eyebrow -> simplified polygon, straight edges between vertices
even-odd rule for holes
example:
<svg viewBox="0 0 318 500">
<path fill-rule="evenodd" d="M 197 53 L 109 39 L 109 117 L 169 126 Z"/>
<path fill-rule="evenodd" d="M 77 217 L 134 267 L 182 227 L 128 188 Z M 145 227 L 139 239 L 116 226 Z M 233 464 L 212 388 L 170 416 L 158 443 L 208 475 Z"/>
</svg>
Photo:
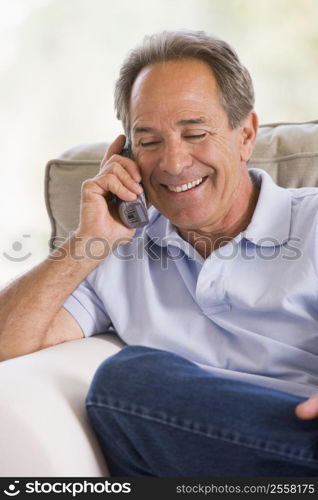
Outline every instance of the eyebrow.
<svg viewBox="0 0 318 500">
<path fill-rule="evenodd" d="M 206 120 L 202 117 L 198 117 L 200 118 L 195 118 L 185 119 L 181 120 L 176 123 L 177 126 L 183 126 L 201 124 L 206 124 Z M 151 127 L 137 127 L 139 126 L 133 127 L 134 134 L 143 133 L 149 133 L 156 132 L 156 129 Z"/>
</svg>

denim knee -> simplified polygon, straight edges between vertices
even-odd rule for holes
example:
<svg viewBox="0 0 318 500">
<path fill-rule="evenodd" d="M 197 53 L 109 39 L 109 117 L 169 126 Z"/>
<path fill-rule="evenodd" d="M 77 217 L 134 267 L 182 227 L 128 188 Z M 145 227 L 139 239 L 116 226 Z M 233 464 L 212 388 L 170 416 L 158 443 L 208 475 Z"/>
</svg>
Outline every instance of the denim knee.
<svg viewBox="0 0 318 500">
<path fill-rule="evenodd" d="M 138 391 L 139 393 L 142 379 L 149 379 L 146 375 L 147 369 L 144 365 L 143 359 L 156 350 L 148 347 L 137 345 L 130 345 L 123 348 L 117 353 L 104 360 L 97 369 L 92 380 L 86 399 L 86 403 L 94 401 L 95 403 L 106 397 L 119 398 Z"/>
</svg>

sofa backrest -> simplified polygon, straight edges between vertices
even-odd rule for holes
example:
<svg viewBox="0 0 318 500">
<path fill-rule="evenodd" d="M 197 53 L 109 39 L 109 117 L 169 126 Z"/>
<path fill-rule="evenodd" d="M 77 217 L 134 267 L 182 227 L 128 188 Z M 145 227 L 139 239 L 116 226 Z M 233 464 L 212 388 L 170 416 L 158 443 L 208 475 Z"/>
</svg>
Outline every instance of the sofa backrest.
<svg viewBox="0 0 318 500">
<path fill-rule="evenodd" d="M 277 184 L 283 187 L 298 187 L 311 186 L 318 187 L 318 120 L 304 123 L 278 123 L 260 126 L 256 143 L 252 156 L 248 164 L 249 168 L 253 167 L 265 169 Z M 107 142 L 81 144 L 73 147 L 47 163 L 45 177 L 45 195 L 46 205 L 51 224 L 51 248 L 58 246 L 68 237 L 70 232 L 76 229 L 79 219 L 81 185 L 84 180 L 93 176 L 98 172 L 100 163 L 107 147 Z"/>
</svg>

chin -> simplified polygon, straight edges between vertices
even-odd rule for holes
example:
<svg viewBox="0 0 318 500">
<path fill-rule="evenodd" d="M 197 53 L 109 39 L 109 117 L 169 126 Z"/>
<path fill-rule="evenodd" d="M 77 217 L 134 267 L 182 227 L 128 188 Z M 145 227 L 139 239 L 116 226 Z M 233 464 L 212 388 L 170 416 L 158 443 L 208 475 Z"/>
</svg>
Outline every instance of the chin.
<svg viewBox="0 0 318 500">
<path fill-rule="evenodd" d="M 154 203 L 153 204 L 158 211 L 171 222 L 171 224 L 182 230 L 199 230 L 211 223 L 211 212 L 215 212 L 216 207 L 208 203 L 204 197 L 199 202 L 188 204 L 187 207 L 185 203 L 178 207 L 179 203 L 172 204 Z"/>
<path fill-rule="evenodd" d="M 178 215 L 180 216 L 171 217 L 167 216 L 171 223 L 179 229 L 186 230 L 198 230 L 201 226 L 202 228 L 202 220 L 198 220 L 198 218 L 196 217 L 191 217 L 187 215 Z"/>
</svg>

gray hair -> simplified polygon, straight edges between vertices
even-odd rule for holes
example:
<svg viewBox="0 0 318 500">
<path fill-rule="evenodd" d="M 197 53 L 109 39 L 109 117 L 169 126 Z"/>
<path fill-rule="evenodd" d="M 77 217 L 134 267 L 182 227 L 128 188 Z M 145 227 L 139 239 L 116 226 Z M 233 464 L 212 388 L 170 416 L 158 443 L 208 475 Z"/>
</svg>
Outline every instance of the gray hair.
<svg viewBox="0 0 318 500">
<path fill-rule="evenodd" d="M 126 135 L 130 136 L 129 111 L 131 91 L 135 80 L 141 70 L 146 66 L 165 61 L 196 59 L 206 62 L 210 67 L 216 79 L 220 93 L 220 102 L 228 117 L 229 124 L 231 128 L 235 129 L 254 107 L 254 95 L 253 84 L 249 72 L 241 63 L 235 51 L 224 41 L 207 34 L 203 31 L 164 31 L 145 37 L 141 45 L 132 50 L 128 55 L 121 67 L 119 77 L 115 86 L 115 109 L 117 116 L 122 122 Z"/>
</svg>

